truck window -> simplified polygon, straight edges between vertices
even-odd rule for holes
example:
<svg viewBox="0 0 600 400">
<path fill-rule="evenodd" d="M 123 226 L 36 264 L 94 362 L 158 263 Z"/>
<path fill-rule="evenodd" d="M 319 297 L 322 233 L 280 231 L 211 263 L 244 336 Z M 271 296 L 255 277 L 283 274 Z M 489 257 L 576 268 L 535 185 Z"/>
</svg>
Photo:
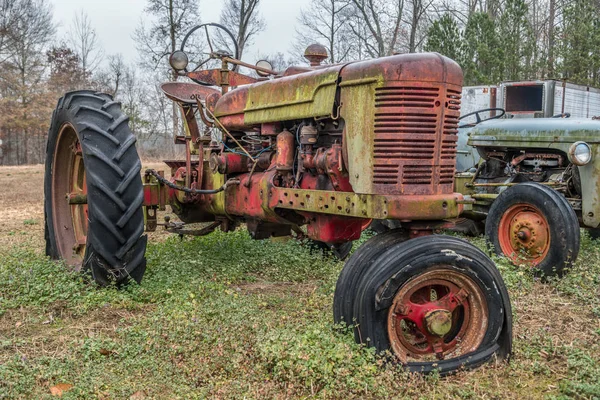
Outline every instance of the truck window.
<svg viewBox="0 0 600 400">
<path fill-rule="evenodd" d="M 505 108 L 507 112 L 530 112 L 543 111 L 543 85 L 530 85 L 526 86 L 506 86 L 505 99 Z"/>
</svg>

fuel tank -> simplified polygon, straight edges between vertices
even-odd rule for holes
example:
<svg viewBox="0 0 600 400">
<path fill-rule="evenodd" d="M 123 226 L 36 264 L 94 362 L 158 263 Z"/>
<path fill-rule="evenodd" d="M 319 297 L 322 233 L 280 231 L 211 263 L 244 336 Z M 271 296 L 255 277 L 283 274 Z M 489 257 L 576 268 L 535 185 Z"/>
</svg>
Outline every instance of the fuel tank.
<svg viewBox="0 0 600 400">
<path fill-rule="evenodd" d="M 285 76 L 267 81 L 239 87 L 222 96 L 216 104 L 214 114 L 225 127 L 232 130 L 246 130 L 257 124 L 293 120 L 316 117 L 329 116 L 333 109 L 339 73 L 343 65 L 332 66 L 289 76 Z"/>
</svg>

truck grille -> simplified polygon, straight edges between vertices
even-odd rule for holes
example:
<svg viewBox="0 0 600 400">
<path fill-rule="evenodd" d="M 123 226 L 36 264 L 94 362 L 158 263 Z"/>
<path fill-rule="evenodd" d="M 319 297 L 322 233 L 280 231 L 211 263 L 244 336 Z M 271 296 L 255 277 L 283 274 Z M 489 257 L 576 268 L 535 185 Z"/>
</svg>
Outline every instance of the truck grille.
<svg viewBox="0 0 600 400">
<path fill-rule="evenodd" d="M 377 88 L 375 93 L 373 142 L 374 182 L 377 192 L 392 194 L 422 194 L 451 193 L 452 189 L 455 164 L 457 133 L 461 94 L 460 90 L 447 88 L 443 85 L 419 86 L 408 86 L 399 82 L 394 82 L 385 87 Z"/>
</svg>

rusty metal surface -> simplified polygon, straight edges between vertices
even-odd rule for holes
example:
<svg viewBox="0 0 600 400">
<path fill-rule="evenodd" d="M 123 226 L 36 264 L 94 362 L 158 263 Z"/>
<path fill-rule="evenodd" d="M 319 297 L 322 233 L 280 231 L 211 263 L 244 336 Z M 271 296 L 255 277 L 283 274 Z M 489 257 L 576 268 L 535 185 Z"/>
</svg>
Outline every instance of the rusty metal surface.
<svg viewBox="0 0 600 400">
<path fill-rule="evenodd" d="M 305 50 L 304 56 L 309 62 L 311 66 L 319 66 L 322 62 L 328 58 L 327 49 L 323 46 L 317 43 L 309 45 Z"/>
<path fill-rule="evenodd" d="M 202 82 L 216 86 L 228 86 L 233 87 L 255 83 L 260 80 L 230 70 L 226 72 L 226 81 L 223 77 L 223 69 L 211 69 L 209 70 L 205 70 L 195 71 L 187 73 L 188 77 Z"/>
<path fill-rule="evenodd" d="M 498 239 L 502 252 L 511 260 L 517 264 L 523 263 L 531 267 L 534 267 L 544 260 L 551 246 L 550 225 L 541 211 L 529 204 L 515 204 L 504 213 L 499 223 L 498 230 Z"/>
<path fill-rule="evenodd" d="M 197 84 L 181 82 L 170 82 L 161 84 L 161 89 L 168 98 L 179 103 L 190 104 L 196 105 L 197 100 L 204 101 L 207 97 L 216 95 L 220 97 L 221 95 L 219 91 L 213 88 L 206 86 L 202 86 Z"/>
<path fill-rule="evenodd" d="M 341 115 L 347 123 L 344 134 L 344 149 L 352 186 L 358 193 L 419 194 L 436 194 L 452 192 L 461 91 L 462 73 L 457 64 L 447 58 L 433 54 L 395 56 L 349 64 L 341 71 L 341 104 L 361 104 L 363 107 L 342 107 Z"/>
<path fill-rule="evenodd" d="M 426 272 L 407 282 L 398 290 L 388 313 L 387 330 L 393 352 L 403 364 L 413 361 L 430 361 L 448 359 L 469 353 L 477 349 L 483 341 L 487 330 L 488 306 L 482 289 L 467 276 L 457 271 L 439 267 L 431 271 Z"/>
<path fill-rule="evenodd" d="M 88 220 L 87 189 L 87 181 L 83 161 L 83 155 L 80 143 L 74 126 L 67 123 L 62 126 L 59 132 L 53 160 L 51 181 L 52 189 L 52 215 L 57 247 L 61 258 L 76 270 L 80 270 L 85 252 L 85 245 L 87 240 Z M 71 203 L 70 199 L 81 198 L 86 197 L 86 203 Z"/>
<path fill-rule="evenodd" d="M 292 209 L 317 213 L 339 215 L 361 218 L 384 219 L 425 220 L 445 219 L 458 217 L 463 206 L 458 203 L 460 196 L 454 194 L 446 195 L 412 196 L 399 195 L 389 196 L 370 194 L 359 194 L 351 192 L 344 192 L 272 187 L 270 194 L 269 207 L 273 209 L 277 208 Z"/>
<path fill-rule="evenodd" d="M 242 115 L 246 126 L 257 124 L 331 115 L 337 86 L 337 79 L 341 66 L 337 66 L 287 77 L 262 82 L 249 86 L 236 89 L 225 95 L 218 101 L 215 110 L 215 114 L 227 128 L 231 127 L 221 118 Z"/>
</svg>

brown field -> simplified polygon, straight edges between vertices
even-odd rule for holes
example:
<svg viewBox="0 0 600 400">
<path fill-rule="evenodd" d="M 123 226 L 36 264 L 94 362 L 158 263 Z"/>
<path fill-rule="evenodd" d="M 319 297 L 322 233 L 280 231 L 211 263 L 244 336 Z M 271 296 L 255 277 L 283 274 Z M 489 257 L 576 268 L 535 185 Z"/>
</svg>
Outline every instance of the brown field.
<svg viewBox="0 0 600 400">
<path fill-rule="evenodd" d="M 44 192 L 43 182 L 44 178 L 44 165 L 28 165 L 26 166 L 0 166 L 0 205 L 3 215 L 0 221 L 0 246 L 5 248 L 18 244 L 23 244 L 36 251 L 43 253 L 45 247 L 43 226 L 44 220 L 43 204 Z M 164 170 L 169 177 L 169 168 L 162 163 L 153 161 L 151 162 L 143 162 L 142 171 L 151 168 Z M 151 235 L 151 239 L 159 239 L 165 236 L 159 231 Z M 163 218 L 165 213 L 159 213 L 159 218 Z"/>
</svg>

